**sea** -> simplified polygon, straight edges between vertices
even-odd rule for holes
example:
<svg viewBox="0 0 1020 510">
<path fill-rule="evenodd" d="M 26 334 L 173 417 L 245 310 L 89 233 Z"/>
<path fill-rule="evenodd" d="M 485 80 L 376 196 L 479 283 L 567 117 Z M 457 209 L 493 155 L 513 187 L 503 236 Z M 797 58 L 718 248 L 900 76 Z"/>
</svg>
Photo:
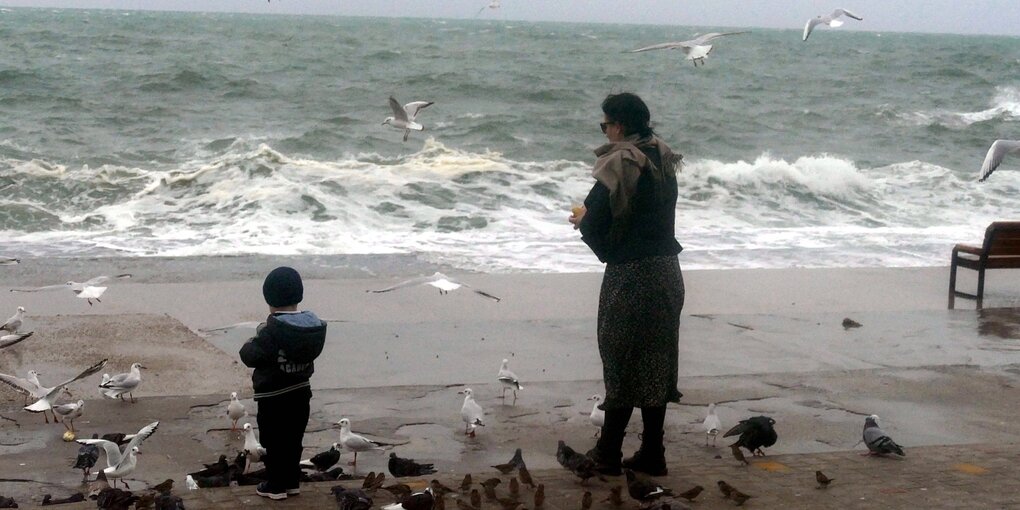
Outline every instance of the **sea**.
<svg viewBox="0 0 1020 510">
<path fill-rule="evenodd" d="M 720 38 L 703 66 L 695 67 L 680 51 L 627 52 L 632 49 L 735 27 L 520 22 L 491 16 L 459 20 L 10 8 L 0 11 L 0 255 L 31 257 L 164 257 L 242 255 L 398 255 L 463 270 L 500 273 L 598 271 L 601 266 L 567 221 L 572 205 L 582 202 L 592 183 L 593 149 L 602 144 L 600 101 L 609 93 L 636 92 L 648 102 L 656 130 L 683 158 L 675 225 L 683 268 L 893 267 L 946 265 L 956 242 L 980 242 L 990 221 L 1019 218 L 1020 158 L 1010 159 L 985 183 L 976 179 L 987 148 L 997 138 L 1020 138 L 1020 38 L 856 31 L 820 27 L 803 43 L 799 25 Z M 402 143 L 402 131 L 383 125 L 390 95 L 403 102 L 433 101 L 418 117 L 425 128 Z"/>
</svg>

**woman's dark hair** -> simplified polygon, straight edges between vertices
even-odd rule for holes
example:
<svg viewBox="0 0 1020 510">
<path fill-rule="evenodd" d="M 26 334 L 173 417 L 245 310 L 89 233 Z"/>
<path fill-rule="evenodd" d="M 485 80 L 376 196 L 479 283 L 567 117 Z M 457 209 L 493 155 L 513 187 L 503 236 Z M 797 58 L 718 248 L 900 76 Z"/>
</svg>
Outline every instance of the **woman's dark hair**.
<svg viewBox="0 0 1020 510">
<path fill-rule="evenodd" d="M 640 97 L 632 93 L 624 92 L 616 94 L 609 94 L 603 101 L 601 106 L 606 118 L 610 121 L 620 123 L 626 136 L 636 134 L 643 138 L 655 134 L 650 124 L 650 113 L 648 107 Z"/>
</svg>

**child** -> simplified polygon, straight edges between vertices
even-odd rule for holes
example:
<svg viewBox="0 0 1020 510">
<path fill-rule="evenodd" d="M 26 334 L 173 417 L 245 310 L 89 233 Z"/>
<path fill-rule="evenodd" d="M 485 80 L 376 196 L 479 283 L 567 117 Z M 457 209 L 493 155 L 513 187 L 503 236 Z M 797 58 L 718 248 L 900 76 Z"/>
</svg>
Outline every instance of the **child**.
<svg viewBox="0 0 1020 510">
<path fill-rule="evenodd" d="M 263 294 L 271 312 L 267 321 L 258 327 L 255 335 L 240 348 L 240 358 L 245 365 L 254 369 L 252 377 L 255 400 L 258 404 L 257 420 L 260 431 L 260 442 L 266 449 L 267 481 L 257 485 L 256 494 L 276 500 L 300 494 L 299 482 L 302 441 L 310 410 L 309 404 L 312 394 L 309 380 L 314 370 L 314 361 L 322 351 L 326 336 L 326 324 L 310 311 L 298 311 L 297 306 L 303 299 L 303 287 L 300 275 L 291 267 L 277 267 L 266 277 L 263 287 Z"/>
</svg>

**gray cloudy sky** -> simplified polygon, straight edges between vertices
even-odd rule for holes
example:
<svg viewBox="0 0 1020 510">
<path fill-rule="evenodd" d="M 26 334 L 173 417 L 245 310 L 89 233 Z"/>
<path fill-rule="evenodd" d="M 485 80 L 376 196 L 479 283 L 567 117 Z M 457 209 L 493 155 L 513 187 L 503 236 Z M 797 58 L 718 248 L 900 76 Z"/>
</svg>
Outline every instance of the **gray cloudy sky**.
<svg viewBox="0 0 1020 510">
<path fill-rule="evenodd" d="M 676 0 L 502 0 L 501 10 L 483 13 L 485 17 L 513 20 L 648 23 L 684 25 L 787 28 L 801 29 L 808 18 L 843 7 L 865 18 L 861 23 L 849 22 L 847 28 L 860 30 L 979 34 L 1020 35 L 1020 0 L 704 0 L 698 1 Z M 273 0 L 269 2 L 262 0 L 24 0 L 0 1 L 5 6 L 102 8 L 160 10 L 209 11 L 294 14 L 326 14 L 348 16 L 374 16 L 472 18 L 490 0 Z"/>
</svg>

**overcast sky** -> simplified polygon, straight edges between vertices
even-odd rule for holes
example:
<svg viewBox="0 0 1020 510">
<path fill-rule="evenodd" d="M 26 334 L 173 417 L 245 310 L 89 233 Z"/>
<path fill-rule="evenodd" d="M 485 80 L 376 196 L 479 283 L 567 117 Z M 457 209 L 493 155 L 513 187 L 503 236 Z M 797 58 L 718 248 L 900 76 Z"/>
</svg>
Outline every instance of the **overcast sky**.
<svg viewBox="0 0 1020 510">
<path fill-rule="evenodd" d="M 791 28 L 800 30 L 809 18 L 842 7 L 864 18 L 863 22 L 850 21 L 845 28 L 865 30 L 948 33 L 1020 35 L 1020 0 L 841 0 L 833 2 L 820 0 L 502 0 L 500 9 L 483 12 L 483 17 L 511 20 L 647 23 L 703 26 Z M 347 16 L 371 16 L 471 18 L 491 0 L 270 0 L 117 0 L 0 0 L 4 6 L 99 8 L 138 10 L 216 11 L 289 14 L 325 14 Z"/>
</svg>

